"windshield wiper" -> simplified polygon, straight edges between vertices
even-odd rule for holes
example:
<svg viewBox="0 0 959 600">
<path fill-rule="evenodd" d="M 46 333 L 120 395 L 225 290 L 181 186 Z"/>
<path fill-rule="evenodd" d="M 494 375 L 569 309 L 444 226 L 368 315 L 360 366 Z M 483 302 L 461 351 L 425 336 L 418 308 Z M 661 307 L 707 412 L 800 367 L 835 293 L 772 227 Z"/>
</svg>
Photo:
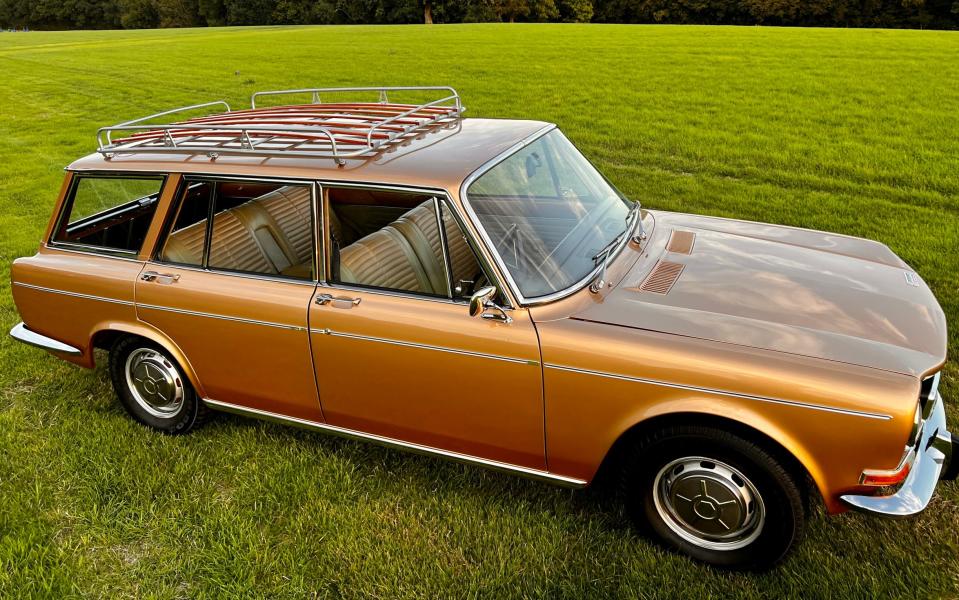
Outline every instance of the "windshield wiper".
<svg viewBox="0 0 959 600">
<path fill-rule="evenodd" d="M 602 269 L 597 277 L 590 286 L 590 292 L 597 293 L 608 284 L 605 279 L 608 265 L 611 259 L 614 250 L 627 231 L 623 231 L 607 244 L 602 250 L 592 257 L 594 262 L 602 258 Z"/>
<path fill-rule="evenodd" d="M 626 218 L 627 224 L 627 228 L 630 229 L 629 224 L 630 219 L 635 215 L 638 226 L 638 232 L 632 236 L 632 241 L 637 244 L 639 244 L 647 238 L 647 235 L 644 228 L 642 215 L 640 211 L 641 205 L 639 201 L 635 201 L 631 208 L 630 208 Z"/>
<path fill-rule="evenodd" d="M 602 249 L 597 254 L 592 257 L 594 262 L 600 259 L 603 259 L 602 268 L 598 276 L 590 285 L 590 292 L 597 293 L 607 285 L 606 279 L 607 267 L 612 257 L 613 251 L 625 235 L 632 232 L 635 227 L 630 225 L 630 221 L 635 215 L 636 220 L 639 224 L 639 232 L 631 238 L 637 244 L 646 239 L 646 234 L 642 222 L 642 215 L 639 213 L 640 205 L 639 201 L 635 201 L 628 211 L 626 218 L 627 226 L 625 230 L 614 238 Z"/>
</svg>

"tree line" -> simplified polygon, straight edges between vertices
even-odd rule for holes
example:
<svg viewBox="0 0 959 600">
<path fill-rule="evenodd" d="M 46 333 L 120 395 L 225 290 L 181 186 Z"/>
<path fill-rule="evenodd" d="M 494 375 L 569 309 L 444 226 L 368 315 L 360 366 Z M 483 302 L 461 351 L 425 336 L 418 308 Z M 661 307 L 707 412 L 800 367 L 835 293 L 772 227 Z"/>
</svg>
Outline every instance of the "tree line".
<svg viewBox="0 0 959 600">
<path fill-rule="evenodd" d="M 489 22 L 576 22 L 771 25 L 798 26 L 918 28 L 959 29 L 959 0 L 0 0 L 0 28 L 75 29 L 139 28 L 290 24 L 387 24 Z"/>
</svg>

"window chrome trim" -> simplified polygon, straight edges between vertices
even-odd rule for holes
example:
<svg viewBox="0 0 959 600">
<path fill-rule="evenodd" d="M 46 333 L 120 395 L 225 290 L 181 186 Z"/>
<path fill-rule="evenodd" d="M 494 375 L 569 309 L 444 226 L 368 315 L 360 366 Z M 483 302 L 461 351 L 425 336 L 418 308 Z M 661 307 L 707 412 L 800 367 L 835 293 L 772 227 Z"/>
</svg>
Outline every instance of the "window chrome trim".
<svg viewBox="0 0 959 600">
<path fill-rule="evenodd" d="M 386 183 L 379 183 L 371 181 L 346 181 L 323 179 L 317 179 L 316 182 L 326 189 L 341 187 L 355 189 L 375 189 L 405 193 L 429 195 L 444 194 L 448 194 L 447 190 L 441 187 L 416 186 Z"/>
<path fill-rule="evenodd" d="M 47 250 L 61 252 L 66 252 L 88 256 L 92 255 L 94 256 L 143 264 L 145 262 L 138 258 L 138 253 L 127 254 L 122 251 L 116 254 L 109 253 L 101 251 L 95 251 L 85 250 L 83 245 L 77 245 L 79 248 L 72 248 L 68 247 L 63 243 L 52 244 L 47 243 L 43 243 L 41 247 Z"/>
<path fill-rule="evenodd" d="M 370 294 L 382 296 L 434 302 L 444 304 L 467 307 L 469 302 L 469 298 L 450 299 L 445 297 L 420 295 L 412 292 L 409 293 L 398 290 L 393 290 L 338 283 L 324 282 L 320 282 L 317 292 L 324 290 L 338 290 Z M 504 306 L 502 310 L 509 311 L 515 310 L 509 306 Z"/>
<path fill-rule="evenodd" d="M 45 292 L 53 293 L 85 299 L 117 304 L 124 305 L 134 305 L 134 302 L 112 298 L 105 297 L 64 290 L 35 285 L 21 282 L 13 282 L 14 285 Z"/>
<path fill-rule="evenodd" d="M 46 246 L 50 248 L 69 250 L 77 253 L 101 255 L 114 258 L 125 258 L 135 260 L 139 255 L 139 251 L 132 251 L 95 245 L 51 240 Z"/>
<path fill-rule="evenodd" d="M 151 264 L 168 268 L 212 275 L 236 277 L 241 278 L 258 280 L 278 283 L 282 283 L 312 287 L 316 285 L 315 281 L 304 279 L 290 278 L 281 276 L 234 271 L 227 271 L 215 269 L 207 269 L 197 266 L 151 260 L 145 264 Z"/>
<path fill-rule="evenodd" d="M 267 326 L 294 331 L 306 331 L 306 327 L 294 325 L 290 325 L 274 322 L 211 313 L 147 304 L 137 303 L 137 308 L 157 310 L 187 315 L 211 318 L 248 324 Z"/>
<path fill-rule="evenodd" d="M 436 448 L 332 425 L 247 407 L 240 406 L 204 397 L 204 402 L 216 409 L 234 413 L 283 423 L 363 441 L 372 441 L 386 446 L 433 456 L 438 456 L 457 461 L 524 476 L 573 488 L 581 488 L 587 485 L 588 481 L 556 474 L 546 471 L 511 464 Z"/>
<path fill-rule="evenodd" d="M 648 384 L 685 390 L 693 391 L 776 404 L 804 408 L 826 412 L 882 420 L 888 420 L 892 419 L 891 415 L 838 408 L 828 406 L 757 395 L 745 394 L 718 389 L 687 385 L 651 379 L 628 376 L 612 373 L 578 368 L 549 363 L 544 363 L 544 368 L 558 370 L 580 374 L 597 376 L 631 382 Z"/>
<path fill-rule="evenodd" d="M 445 296 L 420 294 L 415 292 L 405 292 L 401 290 L 394 290 L 386 288 L 369 287 L 358 284 L 350 284 L 334 282 L 321 283 L 317 291 L 320 292 L 322 288 L 333 290 L 339 290 L 373 294 L 378 295 L 436 302 L 447 304 L 463 304 L 465 303 L 455 301 Z"/>
<path fill-rule="evenodd" d="M 406 347 L 443 352 L 461 355 L 502 361 L 511 363 L 538 366 L 540 362 L 526 359 L 456 349 L 443 346 L 438 346 L 378 337 L 335 331 L 330 329 L 310 328 L 311 333 L 382 343 Z"/>
<path fill-rule="evenodd" d="M 454 298 L 453 291 L 453 278 L 450 253 L 446 233 L 444 220 L 443 222 L 440 206 L 440 199 L 434 195 L 433 199 L 433 210 L 437 225 L 446 278 L 448 296 L 451 300 Z"/>
</svg>

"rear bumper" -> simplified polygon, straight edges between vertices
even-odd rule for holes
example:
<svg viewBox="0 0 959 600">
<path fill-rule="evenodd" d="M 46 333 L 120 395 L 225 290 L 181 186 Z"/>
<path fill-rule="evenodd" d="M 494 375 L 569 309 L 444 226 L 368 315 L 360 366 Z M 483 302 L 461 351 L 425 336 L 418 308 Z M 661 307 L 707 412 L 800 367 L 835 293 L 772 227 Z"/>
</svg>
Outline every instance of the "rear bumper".
<svg viewBox="0 0 959 600">
<path fill-rule="evenodd" d="M 81 350 L 54 339 L 37 333 L 30 330 L 21 322 L 16 325 L 11 329 L 10 334 L 13 338 L 23 343 L 44 349 L 49 351 L 67 355 L 78 356 L 82 354 Z"/>
<path fill-rule="evenodd" d="M 907 517 L 917 514 L 926 508 L 940 479 L 955 479 L 959 468 L 959 438 L 947 431 L 943 398 L 937 392 L 935 397 L 930 400 L 935 402 L 931 413 L 923 425 L 923 429 L 914 464 L 902 485 L 895 493 L 886 496 L 842 495 L 841 500 L 854 509 L 870 513 L 893 517 Z"/>
</svg>

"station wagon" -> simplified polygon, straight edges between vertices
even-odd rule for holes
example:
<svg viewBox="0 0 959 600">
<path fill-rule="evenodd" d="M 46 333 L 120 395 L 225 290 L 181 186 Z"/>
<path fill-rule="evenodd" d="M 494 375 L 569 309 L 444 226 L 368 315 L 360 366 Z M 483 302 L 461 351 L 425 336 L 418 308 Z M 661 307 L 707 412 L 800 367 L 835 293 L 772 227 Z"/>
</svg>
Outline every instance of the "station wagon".
<svg viewBox="0 0 959 600">
<path fill-rule="evenodd" d="M 218 411 L 228 411 L 441 456 L 578 488 L 610 473 L 637 528 L 664 544 L 705 562 L 728 568 L 763 569 L 781 560 L 800 538 L 813 499 L 833 514 L 852 508 L 879 515 L 910 516 L 926 508 L 940 479 L 956 478 L 955 437 L 948 432 L 938 383 L 946 357 L 946 320 L 922 278 L 882 243 L 818 231 L 645 209 L 619 192 L 552 123 L 467 117 L 457 92 L 439 87 L 281 90 L 254 94 L 249 110 L 232 110 L 224 101 L 185 107 L 99 129 L 96 151 L 70 165 L 37 254 L 12 263 L 12 291 L 22 320 L 11 335 L 85 368 L 93 367 L 97 347 L 109 351 L 109 372 L 121 403 L 136 421 L 170 435 L 188 433 Z"/>
</svg>

